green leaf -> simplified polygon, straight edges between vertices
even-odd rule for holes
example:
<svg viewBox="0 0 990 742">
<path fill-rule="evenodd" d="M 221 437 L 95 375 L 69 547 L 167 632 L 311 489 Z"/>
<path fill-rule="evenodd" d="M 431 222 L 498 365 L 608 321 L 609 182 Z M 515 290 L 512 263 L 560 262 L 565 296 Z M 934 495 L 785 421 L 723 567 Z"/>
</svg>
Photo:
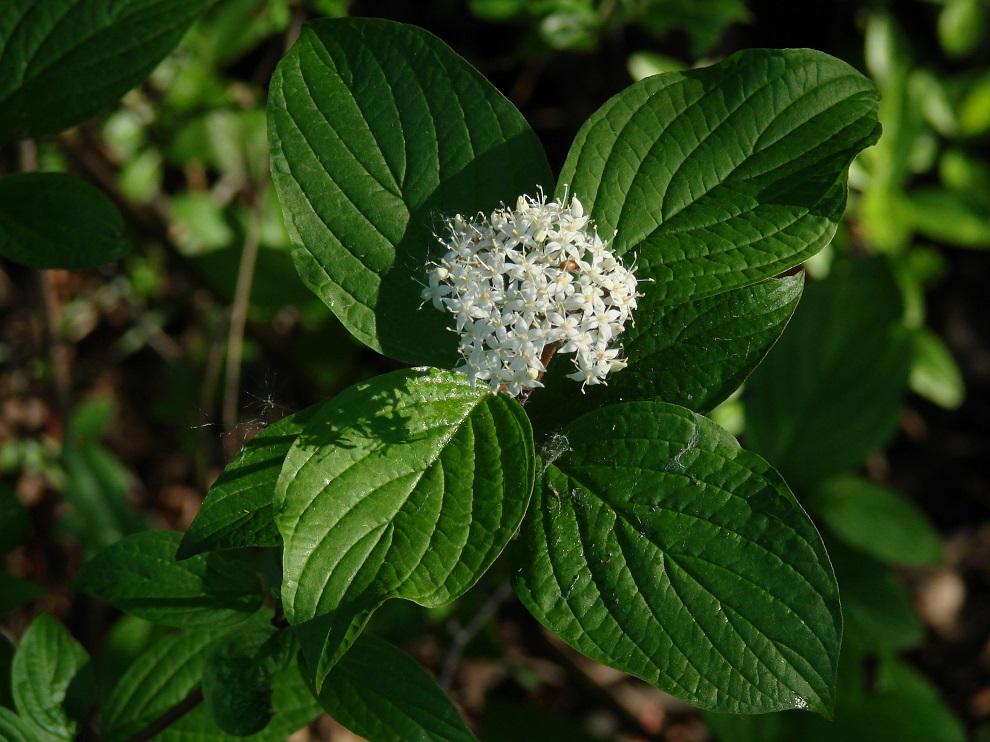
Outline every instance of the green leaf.
<svg viewBox="0 0 990 742">
<path fill-rule="evenodd" d="M 820 536 L 777 472 L 707 419 L 682 408 L 660 402 L 634 402 L 610 406 L 581 417 L 561 432 L 568 446 L 542 466 L 542 481 L 512 551 L 515 588 L 524 604 L 538 620 L 588 657 L 632 674 L 702 708 L 739 713 L 805 708 L 830 713 L 841 629 L 837 587 Z"/>
<path fill-rule="evenodd" d="M 71 269 L 97 266 L 114 260 L 124 253 L 126 245 L 123 235 L 123 220 L 114 203 L 97 188 L 74 176 L 61 173 L 19 173 L 0 178 L 0 256 L 37 268 L 62 268 Z"/>
<path fill-rule="evenodd" d="M 175 46 L 209 0 L 7 0 L 0 5 L 0 142 L 57 133 L 86 119 L 113 102 L 144 79 Z"/>
<path fill-rule="evenodd" d="M 655 295 L 645 297 L 635 313 L 635 325 L 627 329 L 619 338 L 629 366 L 610 376 L 608 384 L 588 387 L 582 395 L 575 394 L 576 385 L 564 378 L 574 369 L 569 357 L 556 358 L 543 381 L 547 389 L 535 392 L 528 403 L 528 411 L 537 430 L 553 430 L 589 411 L 618 401 L 663 400 L 699 412 L 707 412 L 726 399 L 744 380 L 776 341 L 794 311 L 803 289 L 803 277 L 792 277 L 779 280 L 768 280 L 705 299 L 668 308 L 658 305 Z"/>
<path fill-rule="evenodd" d="M 238 737 L 248 736 L 264 729 L 273 717 L 272 700 L 272 684 L 275 667 L 274 662 L 264 656 L 265 643 L 275 635 L 276 630 L 270 626 L 260 626 L 247 631 L 238 631 L 213 647 L 202 680 L 204 699 L 208 712 L 221 730 Z"/>
<path fill-rule="evenodd" d="M 203 705 L 184 716 L 155 738 L 156 742 L 237 742 L 241 740 L 248 742 L 283 742 L 316 717 L 320 712 L 320 706 L 305 681 L 298 663 L 293 663 L 274 676 L 272 697 L 273 719 L 264 730 L 246 737 L 237 737 L 219 732 Z"/>
<path fill-rule="evenodd" d="M 828 543 L 828 551 L 838 581 L 843 614 L 845 641 L 862 652 L 894 652 L 909 649 L 920 644 L 924 637 L 924 629 L 915 613 L 905 587 L 890 570 L 877 562 L 830 539 Z"/>
<path fill-rule="evenodd" d="M 319 694 L 320 704 L 333 718 L 354 733 L 370 740 L 412 740 L 461 742 L 475 740 L 455 707 L 429 674 L 407 654 L 389 643 L 363 634 L 329 673 Z"/>
<path fill-rule="evenodd" d="M 32 582 L 0 570 L 0 616 L 5 615 L 15 608 L 47 593 L 44 589 Z"/>
<path fill-rule="evenodd" d="M 257 612 L 264 597 L 253 566 L 244 562 L 226 559 L 218 554 L 201 555 L 179 562 L 174 559 L 182 534 L 166 531 L 152 531 L 131 535 L 108 548 L 89 561 L 76 577 L 76 588 L 113 605 L 120 610 L 155 623 L 183 628 L 202 627 L 225 627 L 240 624 Z"/>
<path fill-rule="evenodd" d="M 276 69 L 269 95 L 269 125 L 273 178 L 281 200 L 298 270 L 307 286 L 323 300 L 357 339 L 383 354 L 406 362 L 453 366 L 458 338 L 447 330 L 450 318 L 429 308 L 420 309 L 430 255 L 436 258 L 439 247 L 435 234 L 453 214 L 489 211 L 553 181 L 540 141 L 518 111 L 472 67 L 427 31 L 377 19 L 318 20 L 305 25 L 297 43 Z"/>
<path fill-rule="evenodd" d="M 54 617 L 48 614 L 40 614 L 34 620 L 22 637 L 13 659 L 11 672 L 12 688 L 16 708 L 23 720 L 46 740 L 73 740 L 79 723 L 85 716 L 93 702 L 94 678 L 88 655 L 84 649 Z"/>
<path fill-rule="evenodd" d="M 831 478 L 815 490 L 807 502 L 808 508 L 823 520 L 834 534 L 847 545 L 884 563 L 896 566 L 915 566 L 935 564 L 942 560 L 941 538 L 921 509 L 897 492 L 857 476 L 848 475 Z"/>
<path fill-rule="evenodd" d="M 228 632 L 206 629 L 197 629 L 172 633 L 161 637 L 135 659 L 114 687 L 103 709 L 102 734 L 110 742 L 127 739 L 153 722 L 185 698 L 199 686 L 210 648 Z"/>
<path fill-rule="evenodd" d="M 464 374 L 420 369 L 393 372 L 347 389 L 312 417 L 288 453 L 278 484 L 277 523 L 284 539 L 283 608 L 299 638 L 318 691 L 329 669 L 353 641 L 374 610 L 389 598 L 403 598 L 431 608 L 449 602 L 472 586 L 498 556 L 517 529 L 526 509 L 534 481 L 535 461 L 530 423 L 515 399 L 472 388 Z"/>
<path fill-rule="evenodd" d="M 990 249 L 990 206 L 975 200 L 971 194 L 940 187 L 930 187 L 915 191 L 907 195 L 908 202 L 905 212 L 911 225 L 921 234 L 930 239 L 958 247 L 981 249 Z"/>
<path fill-rule="evenodd" d="M 36 736 L 37 732 L 26 722 L 8 708 L 0 707 L 0 738 L 8 742 L 36 742 L 37 738 Z"/>
<path fill-rule="evenodd" d="M 183 537 L 177 553 L 177 559 L 185 559 L 209 550 L 233 549 L 250 546 L 263 547 L 280 546 L 281 537 L 275 524 L 272 504 L 279 474 L 288 451 L 309 420 L 320 408 L 316 405 L 286 417 L 262 431 L 246 444 L 228 464 L 208 493 L 198 514 Z"/>
<path fill-rule="evenodd" d="M 602 106 L 580 129 L 558 181 L 557 196 L 568 190 L 579 197 L 604 237 L 617 232 L 612 245 L 618 254 L 637 257 L 637 276 L 655 281 L 640 283 L 640 289 L 658 305 L 671 306 L 713 295 L 776 275 L 813 255 L 830 241 L 846 204 L 846 170 L 854 155 L 878 139 L 878 94 L 873 84 L 843 62 L 811 50 L 746 50 L 710 68 L 654 75 L 629 87 Z"/>
<path fill-rule="evenodd" d="M 773 464 L 793 486 L 810 487 L 832 475 L 853 468 L 890 439 L 899 421 L 911 358 L 910 340 L 900 321 L 902 311 L 899 289 L 885 260 L 876 258 L 862 262 L 837 264 L 827 279 L 810 283 L 786 333 L 748 380 L 745 395 L 747 444 Z"/>
<path fill-rule="evenodd" d="M 910 373 L 909 381 L 912 391 L 946 409 L 954 410 L 961 406 L 965 398 L 965 387 L 961 372 L 952 354 L 940 337 L 926 327 L 914 329 L 911 335 L 914 353 Z"/>
</svg>

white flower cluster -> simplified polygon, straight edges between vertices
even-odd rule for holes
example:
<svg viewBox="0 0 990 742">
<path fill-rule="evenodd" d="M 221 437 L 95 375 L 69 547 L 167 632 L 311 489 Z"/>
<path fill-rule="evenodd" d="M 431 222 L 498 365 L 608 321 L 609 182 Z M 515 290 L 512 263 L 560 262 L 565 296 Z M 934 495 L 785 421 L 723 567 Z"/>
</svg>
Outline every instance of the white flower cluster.
<svg viewBox="0 0 990 742">
<path fill-rule="evenodd" d="M 448 252 L 432 269 L 422 298 L 454 314 L 464 363 L 457 369 L 468 374 L 473 384 L 482 379 L 495 391 L 504 390 L 514 397 L 538 386 L 552 353 L 573 353 L 576 371 L 568 376 L 586 385 L 601 384 L 609 372 L 625 367 L 618 348 L 609 347 L 636 309 L 637 281 L 632 270 L 625 268 L 595 231 L 578 198 L 548 201 L 541 192 L 538 197 L 520 196 L 515 209 L 501 208 L 472 222 L 458 214 L 448 222 L 449 236 L 441 240 Z"/>
</svg>

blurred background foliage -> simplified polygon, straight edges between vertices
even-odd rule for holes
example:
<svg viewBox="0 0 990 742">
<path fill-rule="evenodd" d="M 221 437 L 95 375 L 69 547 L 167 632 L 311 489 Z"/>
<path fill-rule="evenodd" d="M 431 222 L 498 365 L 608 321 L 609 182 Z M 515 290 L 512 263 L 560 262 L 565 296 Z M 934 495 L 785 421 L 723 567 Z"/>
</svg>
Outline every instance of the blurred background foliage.
<svg viewBox="0 0 990 742">
<path fill-rule="evenodd" d="M 577 655 L 545 633 L 510 597 L 503 567 L 494 569 L 475 590 L 448 608 L 429 611 L 398 602 L 376 615 L 373 630 L 397 642 L 435 672 L 486 740 L 518 739 L 929 740 L 990 740 L 990 337 L 986 304 L 990 239 L 990 3 L 986 0 L 846 0 L 805 4 L 735 0 L 217 0 L 149 79 L 96 119 L 56 136 L 0 148 L 0 173 L 34 170 L 75 173 L 100 187 L 124 214 L 130 248 L 123 258 L 95 270 L 41 272 L 4 261 L 0 278 L 0 549 L 7 557 L 0 584 L 4 631 L 16 636 L 39 610 L 59 615 L 90 650 L 100 648 L 99 687 L 110 688 L 120 668 L 157 637 L 146 623 L 117 616 L 71 591 L 70 580 L 85 559 L 125 535 L 147 528 L 186 528 L 211 482 L 243 441 L 274 420 L 397 364 L 357 346 L 297 277 L 268 172 L 265 110 L 267 81 L 304 21 L 317 16 L 375 16 L 415 23 L 436 33 L 493 81 L 527 115 L 558 170 L 579 126 L 606 98 L 648 74 L 703 65 L 747 46 L 813 47 L 847 60 L 873 79 L 882 91 L 883 139 L 852 164 L 848 215 L 832 245 L 806 266 L 810 284 L 785 335 L 741 391 L 711 415 L 781 470 L 822 530 L 840 583 L 846 628 L 834 722 L 794 712 L 749 718 L 704 714 Z M 0 639 L 0 702 L 7 696 L 11 641 Z M 311 726 L 310 739 L 348 738 L 325 718 Z"/>
</svg>

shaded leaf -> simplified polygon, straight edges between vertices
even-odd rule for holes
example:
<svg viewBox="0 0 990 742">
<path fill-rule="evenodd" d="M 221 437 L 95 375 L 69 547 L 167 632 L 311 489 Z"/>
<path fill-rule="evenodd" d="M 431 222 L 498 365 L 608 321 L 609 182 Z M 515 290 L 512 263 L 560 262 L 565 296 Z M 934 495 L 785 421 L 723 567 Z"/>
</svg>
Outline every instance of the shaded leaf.
<svg viewBox="0 0 990 742">
<path fill-rule="evenodd" d="M 85 120 L 141 82 L 174 47 L 209 0 L 5 0 L 0 6 L 0 142 L 56 133 Z"/>
<path fill-rule="evenodd" d="M 299 274 L 359 341 L 389 356 L 406 362 L 454 365 L 458 339 L 446 329 L 451 318 L 430 309 L 420 310 L 429 257 L 439 249 L 434 233 L 441 229 L 445 217 L 491 210 L 553 180 L 539 140 L 516 108 L 467 63 L 425 30 L 386 21 L 363 19 L 310 21 L 273 76 L 269 102 L 269 138 L 271 142 L 273 179 L 281 200 Z"/>
<path fill-rule="evenodd" d="M 273 637 L 276 630 L 270 626 L 260 626 L 247 631 L 239 631 L 223 640 L 213 647 L 203 674 L 202 686 L 206 708 L 220 730 L 238 737 L 244 737 L 258 732 L 265 728 L 273 717 L 272 698 L 272 685 L 275 668 L 274 662 L 264 657 L 263 650 L 267 641 Z"/>
<path fill-rule="evenodd" d="M 699 412 L 707 412 L 726 399 L 744 380 L 760 361 L 784 329 L 801 295 L 803 284 L 801 276 L 777 280 L 769 280 L 697 301 L 670 307 L 659 305 L 652 293 L 642 300 L 635 314 L 635 324 L 618 337 L 629 366 L 611 375 L 607 384 L 587 387 L 584 394 L 575 394 L 576 386 L 564 377 L 575 370 L 569 358 L 556 358 L 543 380 L 546 389 L 535 392 L 528 403 L 528 410 L 538 430 L 553 430 L 589 411 L 618 401 L 663 400 Z"/>
<path fill-rule="evenodd" d="M 113 261 L 124 253 L 127 245 L 123 237 L 123 219 L 113 202 L 97 188 L 74 176 L 61 173 L 17 173 L 0 178 L 0 256 L 37 268 L 61 268 L 72 269 L 96 266 Z"/>
<path fill-rule="evenodd" d="M 206 629 L 169 633 L 158 639 L 133 661 L 114 687 L 104 706 L 102 720 L 102 735 L 110 742 L 127 739 L 153 722 L 185 698 L 199 686 L 210 648 L 228 632 Z"/>
<path fill-rule="evenodd" d="M 938 335 L 927 328 L 923 327 L 912 330 L 911 338 L 913 345 L 913 356 L 909 380 L 911 390 L 946 409 L 958 409 L 963 403 L 965 396 L 965 387 L 961 372 L 952 354 Z"/>
<path fill-rule="evenodd" d="M 857 553 L 830 538 L 827 548 L 839 586 L 846 642 L 863 652 L 893 652 L 909 649 L 920 644 L 924 637 L 924 629 L 915 613 L 906 589 L 891 571 L 867 556 Z"/>
<path fill-rule="evenodd" d="M 386 739 L 459 742 L 475 740 L 455 707 L 429 674 L 407 654 L 389 643 L 368 635 L 362 635 L 329 673 L 319 694 L 320 703 L 333 718 L 354 733 L 370 740 Z"/>
<path fill-rule="evenodd" d="M 372 612 L 388 598 L 404 598 L 426 606 L 444 605 L 472 586 L 498 556 L 520 524 L 530 498 L 535 468 L 531 428 L 520 406 L 511 398 L 472 388 L 464 374 L 422 369 L 393 372 L 357 385 L 340 394 L 313 416 L 289 451 L 278 484 L 277 522 L 284 541 L 283 607 L 300 641 L 318 691 L 331 666 L 354 640 Z"/>
<path fill-rule="evenodd" d="M 741 449 L 736 441 L 710 421 L 685 409 L 656 401 L 614 404 L 580 418 L 561 432 L 568 446 L 542 465 L 542 481 L 512 551 L 514 587 L 527 608 L 546 626 L 589 657 L 637 676 L 699 707 L 739 713 L 804 708 L 830 713 L 841 629 L 837 587 L 820 536 L 779 475 L 762 458 Z"/>
<path fill-rule="evenodd" d="M 257 612 L 261 605 L 263 596 L 254 568 L 245 562 L 226 559 L 218 554 L 201 555 L 179 562 L 174 558 L 182 534 L 166 531 L 153 531 L 135 534 L 120 541 L 100 553 L 86 564 L 76 578 L 76 588 L 113 605 L 120 610 L 156 623 L 182 628 L 201 627 L 224 627 L 241 623 Z"/>
<path fill-rule="evenodd" d="M 830 530 L 847 545 L 884 563 L 896 566 L 918 566 L 938 563 L 942 558 L 942 542 L 939 534 L 921 509 L 899 493 L 859 477 L 849 475 L 832 478 L 813 491 L 807 502 L 808 507 L 827 524 Z"/>
<path fill-rule="evenodd" d="M 808 487 L 859 464 L 867 455 L 885 444 L 897 428 L 911 357 L 910 339 L 900 322 L 902 310 L 899 290 L 885 259 L 876 258 L 859 262 L 837 264 L 826 279 L 809 283 L 787 331 L 748 381 L 744 395 L 747 444 L 778 468 L 793 486 Z"/>
<path fill-rule="evenodd" d="M 32 524 L 27 512 L 18 500 L 14 491 L 4 484 L 0 484 L 0 555 L 4 555 L 29 538 L 32 532 Z"/>
</svg>

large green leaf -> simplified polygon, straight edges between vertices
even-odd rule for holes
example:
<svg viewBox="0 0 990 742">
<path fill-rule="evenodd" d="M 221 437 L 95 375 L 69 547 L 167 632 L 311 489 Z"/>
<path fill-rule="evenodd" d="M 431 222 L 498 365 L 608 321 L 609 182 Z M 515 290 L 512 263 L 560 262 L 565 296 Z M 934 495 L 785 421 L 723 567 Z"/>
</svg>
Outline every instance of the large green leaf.
<svg viewBox="0 0 990 742">
<path fill-rule="evenodd" d="M 84 649 L 54 617 L 48 614 L 39 614 L 22 637 L 13 659 L 11 671 L 12 690 L 16 708 L 23 720 L 46 740 L 74 740 L 79 721 L 84 719 L 94 699 L 94 678 L 88 655 Z"/>
<path fill-rule="evenodd" d="M 279 474 L 287 452 L 318 406 L 313 406 L 282 419 L 264 430 L 247 443 L 229 463 L 208 493 L 198 514 L 183 537 L 176 558 L 185 559 L 208 550 L 221 550 L 252 546 L 277 546 L 281 544 L 281 537 L 275 524 L 272 503 Z"/>
<path fill-rule="evenodd" d="M 407 654 L 389 643 L 371 636 L 365 635 L 360 637 L 327 676 L 319 697 L 322 706 L 333 718 L 353 732 L 369 740 L 384 740 L 388 739 L 429 742 L 469 742 L 476 739 L 466 726 L 458 711 L 429 674 Z"/>
<path fill-rule="evenodd" d="M 522 409 L 512 398 L 472 388 L 464 374 L 420 369 L 392 372 L 348 389 L 312 417 L 288 453 L 278 484 L 277 523 L 284 539 L 283 608 L 300 639 L 317 690 L 331 667 L 352 642 L 372 612 L 388 598 L 404 598 L 430 607 L 445 604 L 472 586 L 504 548 L 522 521 L 532 489 L 535 467 L 531 427 Z"/>
<path fill-rule="evenodd" d="M 902 309 L 899 289 L 885 260 L 876 258 L 867 261 L 837 264 L 828 278 L 810 283 L 788 329 L 749 380 L 744 398 L 746 414 L 746 439 L 749 446 L 770 461 L 794 486 L 808 487 L 857 465 L 870 453 L 884 445 L 897 428 L 912 355 L 910 339 L 900 321 Z"/>
<path fill-rule="evenodd" d="M 637 276 L 655 280 L 639 288 L 665 306 L 703 298 L 775 275 L 813 255 L 830 241 L 845 206 L 847 166 L 855 155 L 878 139 L 878 94 L 873 84 L 845 63 L 812 50 L 746 50 L 710 68 L 654 75 L 631 86 L 603 105 L 580 129 L 558 181 L 558 196 L 566 189 L 580 198 L 605 237 L 616 233 L 613 246 L 620 255 L 637 256 Z"/>
<path fill-rule="evenodd" d="M 123 220 L 115 205 L 105 194 L 79 178 L 63 173 L 19 173 L 0 178 L 0 256 L 37 268 L 78 268 L 95 266 L 109 262 L 121 256 L 127 246 L 123 238 Z"/>
<path fill-rule="evenodd" d="M 86 119 L 139 83 L 172 50 L 209 0 L 9 0 L 0 4 L 0 142 L 57 133 Z"/>
<path fill-rule="evenodd" d="M 645 297 L 636 312 L 636 322 L 618 338 L 629 366 L 609 377 L 608 384 L 588 387 L 585 394 L 575 394 L 577 385 L 564 377 L 575 369 L 567 356 L 555 359 L 543 381 L 547 389 L 535 392 L 528 403 L 528 411 L 537 430 L 553 430 L 591 410 L 617 401 L 662 400 L 699 412 L 707 412 L 728 397 L 743 381 L 764 356 L 786 326 L 802 293 L 803 280 L 800 276 L 779 280 L 768 280 L 694 302 L 689 302 L 670 308 L 658 302 L 654 293 Z"/>
<path fill-rule="evenodd" d="M 168 531 L 149 531 L 127 537 L 101 552 L 83 567 L 76 579 L 76 588 L 113 605 L 120 610 L 155 623 L 183 628 L 232 626 L 244 622 L 261 608 L 263 596 L 254 568 L 248 563 L 227 559 L 216 553 L 201 555 L 179 562 L 174 558 L 182 534 Z"/>
<path fill-rule="evenodd" d="M 830 713 L 841 629 L 837 587 L 820 536 L 779 475 L 761 458 L 740 448 L 735 440 L 705 417 L 659 401 L 611 405 L 580 418 L 561 432 L 567 446 L 542 466 L 542 481 L 513 550 L 514 587 L 528 609 L 545 625 L 590 658 L 633 674 L 700 707 L 738 713 L 803 708 Z"/>
<path fill-rule="evenodd" d="M 305 283 L 322 298 L 357 339 L 384 354 L 408 362 L 451 366 L 456 358 L 456 336 L 446 330 L 447 316 L 421 304 L 420 291 L 426 280 L 428 258 L 439 250 L 436 236 L 448 216 L 489 211 L 553 181 L 540 143 L 520 113 L 478 72 L 435 37 L 418 28 L 380 20 L 342 19 L 307 23 L 295 46 L 279 65 L 272 82 L 269 103 L 269 127 L 273 176 L 295 248 L 296 264 Z"/>
</svg>

